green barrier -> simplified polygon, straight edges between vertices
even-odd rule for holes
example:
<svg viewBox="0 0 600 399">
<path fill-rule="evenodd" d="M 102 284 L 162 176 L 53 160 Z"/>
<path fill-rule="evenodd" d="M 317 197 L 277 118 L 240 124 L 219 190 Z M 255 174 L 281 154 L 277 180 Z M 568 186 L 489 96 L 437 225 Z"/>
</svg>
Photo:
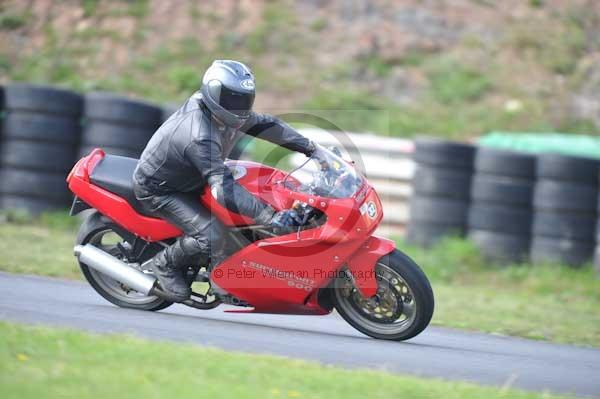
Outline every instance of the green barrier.
<svg viewBox="0 0 600 399">
<path fill-rule="evenodd" d="M 600 159 L 600 137 L 555 133 L 520 133 L 492 132 L 479 138 L 478 144 L 483 146 L 532 153 L 558 153 L 562 154 Z"/>
</svg>

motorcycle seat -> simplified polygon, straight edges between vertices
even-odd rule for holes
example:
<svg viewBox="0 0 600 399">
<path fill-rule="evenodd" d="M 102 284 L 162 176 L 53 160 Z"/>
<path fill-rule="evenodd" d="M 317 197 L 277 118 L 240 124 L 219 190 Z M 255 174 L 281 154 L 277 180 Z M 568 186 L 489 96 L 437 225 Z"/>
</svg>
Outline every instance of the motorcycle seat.
<svg viewBox="0 0 600 399">
<path fill-rule="evenodd" d="M 146 210 L 143 206 L 136 198 L 133 189 L 133 174 L 138 161 L 137 159 L 107 154 L 96 166 L 90 175 L 90 179 L 91 183 L 123 198 L 139 213 L 145 216 L 156 217 Z"/>
</svg>

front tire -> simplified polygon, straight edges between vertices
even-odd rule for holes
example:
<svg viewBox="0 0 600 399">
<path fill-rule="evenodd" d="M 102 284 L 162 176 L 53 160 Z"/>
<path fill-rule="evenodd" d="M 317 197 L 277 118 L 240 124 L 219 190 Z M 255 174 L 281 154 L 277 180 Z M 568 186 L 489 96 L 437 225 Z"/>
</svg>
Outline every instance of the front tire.
<svg viewBox="0 0 600 399">
<path fill-rule="evenodd" d="M 151 311 L 156 311 L 165 309 L 173 303 L 156 296 L 147 296 L 139 293 L 127 287 L 116 280 L 97 271 L 80 262 L 79 261 L 80 268 L 86 279 L 96 292 L 110 302 L 120 307 Z M 86 218 L 80 228 L 78 234 L 76 241 L 78 245 L 91 244 L 107 252 L 116 257 L 120 257 L 120 250 L 116 244 L 127 241 L 117 233 L 115 224 L 107 218 L 96 212 Z M 151 251 L 145 254 L 142 258 L 137 260 L 140 264 L 152 257 L 155 254 Z"/>
<path fill-rule="evenodd" d="M 396 250 L 379 259 L 375 266 L 378 285 L 377 295 L 371 298 L 364 298 L 353 284 L 348 272 L 334 281 L 331 297 L 335 308 L 342 317 L 351 325 L 359 331 L 369 336 L 379 339 L 402 341 L 414 337 L 423 331 L 428 325 L 432 317 L 434 308 L 434 298 L 432 289 L 426 276 L 416 263 L 406 255 Z"/>
</svg>

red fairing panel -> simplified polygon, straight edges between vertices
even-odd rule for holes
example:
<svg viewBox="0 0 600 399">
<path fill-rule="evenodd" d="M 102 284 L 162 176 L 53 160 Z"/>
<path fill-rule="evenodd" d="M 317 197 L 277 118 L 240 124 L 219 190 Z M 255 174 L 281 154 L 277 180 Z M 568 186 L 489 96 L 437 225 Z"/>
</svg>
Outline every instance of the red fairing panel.
<svg viewBox="0 0 600 399">
<path fill-rule="evenodd" d="M 75 166 L 67 178 L 70 190 L 82 200 L 132 233 L 148 241 L 155 242 L 179 236 L 183 233 L 176 227 L 161 219 L 143 216 L 136 212 L 126 200 L 116 195 L 90 183 L 89 174 L 98 163 L 105 155 L 103 151 L 95 148 L 90 155 L 80 160 Z"/>
<path fill-rule="evenodd" d="M 74 177 L 69 184 L 69 188 L 82 200 L 130 232 L 150 242 L 160 241 L 179 236 L 182 234 L 181 230 L 164 220 L 160 219 L 143 216 L 138 213 L 130 206 L 128 202 L 116 195 L 101 188 L 85 182 Z"/>
<path fill-rule="evenodd" d="M 226 164 L 230 169 L 236 181 L 252 194 L 268 204 L 279 210 L 291 207 L 293 200 L 279 196 L 274 197 L 271 182 L 279 177 L 282 178 L 286 175 L 278 170 L 258 163 L 247 161 L 227 161 Z M 202 204 L 206 207 L 226 226 L 236 226 L 251 225 L 255 223 L 252 218 L 230 211 L 216 201 L 208 185 L 204 191 L 201 200 Z"/>
<path fill-rule="evenodd" d="M 320 227 L 286 235 L 265 239 L 251 244 L 227 259 L 212 271 L 211 281 L 231 294 L 251 304 L 256 312 L 320 314 L 327 313 L 315 301 L 317 291 L 328 285 L 331 280 L 339 275 L 339 270 L 348 265 L 353 275 L 358 276 L 360 289 L 370 296 L 376 292 L 376 283 L 373 269 L 377 259 L 394 249 L 393 241 L 369 237 L 382 218 L 381 203 L 372 189 L 366 186 L 361 202 L 354 198 L 342 199 L 332 199 L 313 197 L 286 190 L 272 189 L 293 198 L 313 204 L 326 212 L 328 221 Z M 363 212 L 363 204 L 370 204 L 375 207 L 375 212 Z"/>
<path fill-rule="evenodd" d="M 311 294 L 320 288 L 326 286 L 330 280 L 336 276 L 345 259 L 361 245 L 360 240 L 334 245 L 317 240 L 297 240 L 287 235 L 271 239 L 260 241 L 252 244 L 233 255 L 213 270 L 211 276 L 213 282 L 231 294 L 251 304 L 257 312 L 280 313 L 320 313 L 325 312 L 314 303 L 312 308 L 307 308 L 307 300 Z"/>
<path fill-rule="evenodd" d="M 367 241 L 348 261 L 348 269 L 353 276 L 357 287 L 363 296 L 368 297 L 375 295 L 377 290 L 377 283 L 375 273 L 375 264 L 380 258 L 394 251 L 396 246 L 394 241 L 383 238 L 372 236 Z"/>
</svg>

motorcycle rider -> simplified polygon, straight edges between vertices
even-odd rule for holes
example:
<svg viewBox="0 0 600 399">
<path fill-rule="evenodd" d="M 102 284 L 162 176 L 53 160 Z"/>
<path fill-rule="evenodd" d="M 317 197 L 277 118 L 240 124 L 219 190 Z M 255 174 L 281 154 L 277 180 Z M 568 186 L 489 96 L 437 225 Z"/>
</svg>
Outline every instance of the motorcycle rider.
<svg viewBox="0 0 600 399">
<path fill-rule="evenodd" d="M 285 227 L 294 219 L 292 210 L 276 211 L 269 205 L 261 201 L 236 182 L 224 161 L 240 136 L 244 134 L 263 139 L 309 156 L 316 150 L 314 144 L 277 118 L 252 111 L 255 94 L 255 82 L 253 74 L 247 66 L 240 62 L 228 60 L 215 60 L 204 74 L 200 90 L 192 95 L 182 107 L 175 113 L 155 132 L 142 154 L 134 173 L 134 190 L 136 197 L 148 211 L 168 221 L 181 229 L 184 235 L 173 244 L 157 254 L 152 261 L 152 268 L 160 283 L 162 290 L 175 302 L 180 302 L 190 297 L 191 291 L 186 275 L 189 266 L 212 264 L 218 263 L 225 256 L 219 251 L 223 237 L 223 226 L 198 200 L 199 191 L 207 184 L 218 202 L 229 210 L 252 218 L 258 224 Z"/>
</svg>

